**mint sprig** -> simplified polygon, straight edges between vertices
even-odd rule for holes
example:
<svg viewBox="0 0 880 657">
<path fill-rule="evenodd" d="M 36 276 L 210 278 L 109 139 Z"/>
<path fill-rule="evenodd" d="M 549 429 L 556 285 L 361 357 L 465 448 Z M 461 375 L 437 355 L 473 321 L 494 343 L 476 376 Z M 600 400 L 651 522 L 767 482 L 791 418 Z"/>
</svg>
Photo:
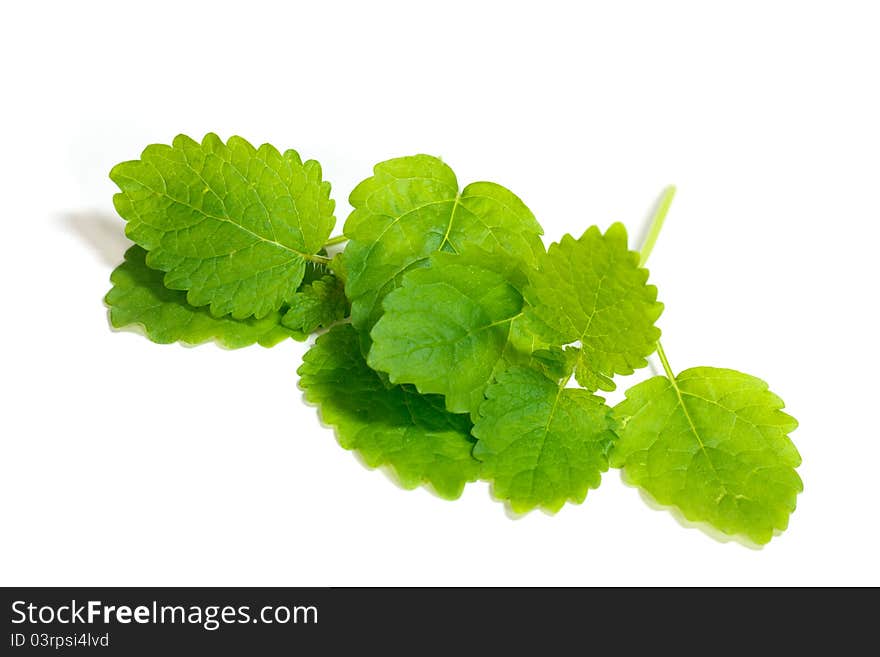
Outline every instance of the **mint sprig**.
<svg viewBox="0 0 880 657">
<path fill-rule="evenodd" d="M 334 204 L 318 163 L 265 144 L 257 148 L 237 136 L 224 142 L 211 133 L 199 143 L 181 134 L 169 145 L 148 145 L 140 159 L 114 166 L 111 177 L 121 190 L 113 200 L 135 244 L 112 275 L 106 301 L 113 327 L 138 325 L 153 342 L 216 343 L 232 348 L 321 334 L 305 355 L 299 371 L 301 387 L 346 449 L 357 451 L 368 466 L 388 468 L 406 489 L 426 484 L 446 499 L 458 498 L 467 483 L 481 479 L 517 513 L 539 508 L 555 513 L 567 503 L 581 503 L 609 467 L 622 468 L 625 479 L 693 520 L 762 545 L 786 527 L 803 484 L 795 470 L 801 459 L 788 435 L 798 424 L 761 379 L 733 370 L 699 366 L 674 375 L 660 343 L 657 321 L 663 309 L 645 266 L 668 212 L 675 189 L 666 189 L 640 252 L 630 250 L 624 225 L 615 224 L 603 234 L 595 226 L 543 249 L 541 225 L 518 196 L 496 183 L 476 182 L 461 188 L 451 168 L 435 156 L 419 155 L 382 161 L 352 193 L 343 235 L 332 236 Z M 643 367 L 655 351 L 666 373 L 627 389 L 625 400 L 612 409 L 596 391 L 615 389 L 615 378 Z"/>
</svg>

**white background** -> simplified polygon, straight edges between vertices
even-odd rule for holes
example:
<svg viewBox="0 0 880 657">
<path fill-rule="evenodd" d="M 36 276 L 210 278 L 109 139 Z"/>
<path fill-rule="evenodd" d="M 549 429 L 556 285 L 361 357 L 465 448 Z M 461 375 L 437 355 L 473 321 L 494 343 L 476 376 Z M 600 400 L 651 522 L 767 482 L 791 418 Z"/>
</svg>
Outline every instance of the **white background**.
<svg viewBox="0 0 880 657">
<path fill-rule="evenodd" d="M 877 245 L 880 240 L 880 5 L 874 2 L 453 2 L 6 3 L 0 17 L 2 147 L 0 151 L 2 315 L 0 503 L 0 585 L 307 585 L 880 584 L 878 512 Z M 787 532 L 759 551 L 680 525 L 668 511 L 653 509 L 612 470 L 583 505 L 512 520 L 482 482 L 469 486 L 460 502 L 448 503 L 421 489 L 407 493 L 341 449 L 300 396 L 295 370 L 307 345 L 289 342 L 272 349 L 158 346 L 133 333 L 111 333 L 102 302 L 110 273 L 126 249 L 122 222 L 113 212 L 110 167 L 182 132 L 200 138 L 207 130 L 292 148 L 321 161 L 334 187 L 339 229 L 349 210 L 346 194 L 383 158 L 420 152 L 441 155 L 465 182 L 482 179 L 500 182 L 520 194 L 545 226 L 547 240 L 621 219 L 635 238 L 662 186 L 675 181 L 680 191 L 649 266 L 666 307 L 660 323 L 673 369 L 705 364 L 737 368 L 766 379 L 802 424 L 792 436 L 802 454 L 805 489 Z M 617 381 L 624 389 L 651 372 Z"/>
</svg>

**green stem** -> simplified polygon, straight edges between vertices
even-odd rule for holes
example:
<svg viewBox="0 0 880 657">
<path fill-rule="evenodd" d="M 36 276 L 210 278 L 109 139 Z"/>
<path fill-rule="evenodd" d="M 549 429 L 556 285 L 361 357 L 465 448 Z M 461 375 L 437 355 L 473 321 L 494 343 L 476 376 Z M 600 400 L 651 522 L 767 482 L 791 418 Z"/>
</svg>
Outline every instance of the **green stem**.
<svg viewBox="0 0 880 657">
<path fill-rule="evenodd" d="M 339 244 L 348 240 L 348 238 L 344 235 L 338 235 L 328 239 L 323 246 L 325 248 Z"/>
<path fill-rule="evenodd" d="M 649 231 L 640 251 L 640 261 L 639 266 L 643 267 L 647 261 L 651 253 L 656 242 L 672 202 L 675 195 L 676 189 L 674 185 L 670 185 L 665 188 L 657 205 L 656 210 L 652 219 Z"/>
<path fill-rule="evenodd" d="M 675 186 L 671 185 L 664 189 L 651 222 L 649 231 L 640 251 L 640 267 L 645 265 L 657 240 L 669 210 L 676 191 Z M 675 377 L 661 343 L 657 341 L 657 352 L 667 377 L 669 381 L 675 385 Z"/>
<path fill-rule="evenodd" d="M 306 256 L 306 259 L 317 264 L 329 266 L 333 259 L 317 254 Z M 324 244 L 322 248 L 327 249 L 325 248 L 339 244 L 348 240 L 348 238 L 344 235 L 338 235 L 329 238 Z"/>
<path fill-rule="evenodd" d="M 669 363 L 664 350 L 660 342 L 658 340 L 657 345 L 657 353 L 660 359 L 666 375 L 670 382 L 675 383 L 675 377 Z"/>
<path fill-rule="evenodd" d="M 324 265 L 328 265 L 331 263 L 331 259 L 320 255 L 315 254 L 313 255 L 306 255 L 303 257 L 307 260 L 317 264 Z"/>
</svg>

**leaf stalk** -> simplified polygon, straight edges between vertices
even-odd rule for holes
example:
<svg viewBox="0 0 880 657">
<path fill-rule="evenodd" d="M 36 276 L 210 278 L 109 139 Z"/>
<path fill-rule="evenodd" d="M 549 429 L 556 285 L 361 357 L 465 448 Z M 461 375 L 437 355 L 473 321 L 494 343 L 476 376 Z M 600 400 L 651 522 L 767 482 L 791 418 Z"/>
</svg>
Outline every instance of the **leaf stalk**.
<svg viewBox="0 0 880 657">
<path fill-rule="evenodd" d="M 640 250 L 640 261 L 639 266 L 644 267 L 651 253 L 660 233 L 676 192 L 676 187 L 673 185 L 669 185 L 664 190 L 657 205 L 647 236 Z"/>
<path fill-rule="evenodd" d="M 673 185 L 669 185 L 663 191 L 651 221 L 648 233 L 640 251 L 640 267 L 644 267 L 658 238 L 675 195 L 677 188 Z M 670 382 L 675 383 L 675 377 L 661 343 L 657 341 L 656 350 L 666 375 Z"/>
<path fill-rule="evenodd" d="M 325 248 L 339 244 L 348 240 L 349 238 L 344 235 L 338 235 L 329 238 L 327 242 L 323 246 Z"/>
</svg>

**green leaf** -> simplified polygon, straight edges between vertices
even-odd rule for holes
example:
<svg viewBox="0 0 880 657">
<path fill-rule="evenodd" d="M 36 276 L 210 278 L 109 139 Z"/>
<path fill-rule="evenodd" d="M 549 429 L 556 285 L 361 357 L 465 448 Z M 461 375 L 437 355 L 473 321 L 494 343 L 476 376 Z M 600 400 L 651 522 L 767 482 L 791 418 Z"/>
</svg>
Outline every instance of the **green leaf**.
<svg viewBox="0 0 880 657">
<path fill-rule="evenodd" d="M 672 380 L 662 377 L 654 377 L 629 389 L 624 400 L 614 409 L 623 427 L 611 457 L 612 466 L 623 468 L 626 480 L 644 489 L 662 504 L 675 506 L 690 520 L 707 522 L 726 534 L 746 536 L 758 544 L 768 543 L 775 530 L 784 530 L 796 505 L 796 496 L 802 489 L 802 482 L 794 469 L 802 460 L 787 434 L 797 427 L 796 420 L 780 410 L 785 406 L 761 379 L 733 370 L 705 367 L 685 370 Z"/>
<path fill-rule="evenodd" d="M 321 260 L 315 256 L 334 227 L 333 201 L 329 199 L 330 184 L 322 181 L 320 164 L 312 160 L 303 163 L 296 151 L 288 150 L 283 155 L 266 143 L 257 149 L 240 137 L 231 137 L 226 145 L 215 134 L 208 134 L 200 144 L 181 134 L 170 145 L 151 144 L 143 152 L 140 160 L 118 163 L 109 175 L 122 191 L 114 196 L 115 208 L 128 223 L 125 234 L 148 251 L 147 264 L 166 273 L 164 283 L 169 289 L 188 290 L 187 301 L 194 306 L 209 305 L 215 317 L 231 313 L 234 318 L 265 317 L 291 300 L 303 279 L 307 262 Z"/>
<path fill-rule="evenodd" d="M 305 285 L 294 296 L 290 303 L 290 308 L 282 319 L 282 323 L 287 327 L 307 333 L 311 333 L 322 327 L 327 327 L 339 320 L 343 319 L 348 313 L 348 302 L 344 293 L 344 283 L 333 275 L 326 275 Z"/>
<path fill-rule="evenodd" d="M 358 451 L 369 467 L 391 466 L 402 486 L 408 489 L 427 483 L 443 498 L 454 499 L 460 496 L 465 484 L 478 478 L 480 465 L 472 456 L 473 441 L 469 433 L 471 425 L 467 417 L 445 412 L 441 397 L 421 395 L 403 386 L 388 387 L 375 372 L 368 367 L 360 352 L 358 335 L 351 325 L 341 323 L 322 335 L 305 355 L 299 372 L 306 400 L 318 406 L 324 422 L 335 427 L 341 447 Z"/>
<path fill-rule="evenodd" d="M 608 469 L 607 454 L 615 438 L 611 409 L 600 398 L 580 389 L 562 387 L 536 371 L 523 368 L 513 368 L 502 372 L 486 391 L 487 400 L 481 405 L 473 433 L 478 441 L 473 455 L 483 462 L 483 478 L 492 480 L 494 496 L 509 501 L 514 512 L 523 513 L 539 506 L 556 513 L 567 501 L 582 503 L 589 489 L 599 487 L 602 472 Z"/>
<path fill-rule="evenodd" d="M 515 284 L 516 274 L 503 269 L 505 261 L 488 256 L 461 256 L 439 252 L 431 257 L 429 267 L 412 270 L 403 277 L 402 286 L 389 294 L 383 304 L 385 312 L 372 330 L 373 343 L 368 356 L 369 366 L 387 373 L 391 382 L 414 384 L 421 393 L 445 395 L 447 409 L 455 413 L 475 413 L 483 398 L 483 392 L 501 362 L 509 342 L 512 323 L 522 315 L 523 299 Z"/>
<path fill-rule="evenodd" d="M 526 315 L 530 329 L 552 345 L 560 346 L 580 342 L 580 350 L 575 366 L 576 380 L 588 390 L 615 390 L 611 377 L 615 374 L 628 374 L 647 364 L 646 357 L 654 351 L 660 332 L 654 325 L 664 306 L 656 301 L 657 291 L 653 285 L 647 285 L 648 271 L 639 267 L 639 254 L 628 250 L 626 230 L 620 223 L 611 226 L 603 236 L 597 227 L 591 227 L 577 241 L 568 234 L 558 243 L 551 245 L 546 255 L 539 259 L 538 270 L 531 274 L 525 297 L 530 305 Z"/>
<path fill-rule="evenodd" d="M 530 354 L 531 360 L 529 364 L 543 372 L 547 378 L 557 381 L 569 378 L 573 372 L 580 355 L 580 349 L 573 347 L 562 348 L 553 346 L 543 349 L 535 350 Z"/>
<path fill-rule="evenodd" d="M 281 313 L 277 311 L 259 320 L 253 318 L 238 320 L 229 317 L 215 318 L 206 307 L 197 308 L 188 304 L 185 292 L 167 289 L 163 284 L 161 272 L 148 268 L 145 263 L 146 252 L 136 244 L 127 250 L 124 262 L 111 273 L 112 288 L 105 297 L 111 325 L 116 328 L 139 324 L 151 341 L 163 344 L 177 342 L 195 345 L 214 340 L 226 348 L 238 348 L 258 343 L 269 348 L 288 337 L 300 340 L 306 335 L 280 325 Z"/>
<path fill-rule="evenodd" d="M 381 301 L 390 291 L 399 286 L 401 276 L 409 270 L 424 265 L 430 255 L 438 251 L 465 254 L 475 250 L 501 253 L 511 258 L 531 265 L 544 250 L 540 237 L 542 229 L 530 211 L 518 197 L 500 185 L 488 182 L 471 183 L 461 191 L 453 170 L 437 158 L 425 154 L 389 160 L 375 165 L 373 176 L 361 182 L 351 194 L 350 203 L 355 209 L 347 219 L 344 232 L 350 240 L 344 253 L 348 272 L 346 291 L 352 302 L 352 323 L 366 334 L 382 314 Z"/>
</svg>

